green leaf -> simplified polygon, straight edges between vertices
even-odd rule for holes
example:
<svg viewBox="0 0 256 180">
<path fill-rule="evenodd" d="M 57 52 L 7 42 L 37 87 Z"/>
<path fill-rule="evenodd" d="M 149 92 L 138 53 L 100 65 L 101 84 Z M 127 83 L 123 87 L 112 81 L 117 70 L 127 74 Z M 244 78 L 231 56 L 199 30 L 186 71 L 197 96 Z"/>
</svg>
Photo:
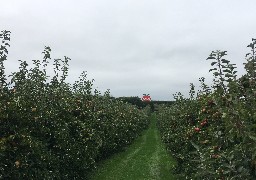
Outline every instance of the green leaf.
<svg viewBox="0 0 256 180">
<path fill-rule="evenodd" d="M 206 59 L 207 60 L 211 59 L 215 59 L 217 58 L 211 56 Z"/>
<path fill-rule="evenodd" d="M 191 143 L 195 148 L 195 149 L 199 151 L 199 146 L 194 143 L 195 142 L 190 141 Z"/>
<path fill-rule="evenodd" d="M 211 65 L 212 66 L 216 64 L 218 62 L 212 62 Z"/>
<path fill-rule="evenodd" d="M 250 138 L 255 141 L 256 141 L 256 137 L 251 135 L 249 135 L 249 139 Z"/>
<path fill-rule="evenodd" d="M 247 58 L 247 56 L 251 55 L 251 53 L 247 53 L 246 56 Z"/>
<path fill-rule="evenodd" d="M 232 77 L 234 76 L 231 74 L 225 74 L 225 77 L 229 77 L 227 78 Z"/>
<path fill-rule="evenodd" d="M 209 72 L 210 72 L 215 70 L 216 72 L 217 68 L 212 68 L 214 69 L 210 69 Z"/>
<path fill-rule="evenodd" d="M 230 61 L 225 59 L 221 59 L 222 63 L 224 63 L 228 64 Z"/>
<path fill-rule="evenodd" d="M 220 75 L 220 73 L 216 72 L 212 73 L 216 76 Z"/>
<path fill-rule="evenodd" d="M 231 70 L 227 69 L 223 70 L 223 72 L 231 73 Z"/>
</svg>

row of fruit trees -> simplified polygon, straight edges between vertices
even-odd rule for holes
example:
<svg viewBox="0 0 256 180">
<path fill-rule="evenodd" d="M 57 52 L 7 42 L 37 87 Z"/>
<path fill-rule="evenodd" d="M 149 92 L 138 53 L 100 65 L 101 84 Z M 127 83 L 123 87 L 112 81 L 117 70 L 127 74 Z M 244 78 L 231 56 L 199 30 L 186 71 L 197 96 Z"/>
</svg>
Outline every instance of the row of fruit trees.
<svg viewBox="0 0 256 180">
<path fill-rule="evenodd" d="M 176 103 L 170 107 L 164 106 L 160 107 L 158 111 L 158 118 L 159 116 L 158 126 L 160 130 L 162 139 L 171 153 L 177 161 L 176 173 L 180 174 L 181 179 L 256 179 L 256 38 L 248 46 L 251 50 L 246 56 L 246 61 L 244 65 L 246 73 L 238 79 L 237 75 L 236 66 L 226 59 L 226 51 L 213 51 L 207 59 L 212 62 L 210 72 L 213 72 L 214 78 L 212 87 L 207 85 L 204 78 L 200 78 L 201 88 L 197 93 L 193 84 L 191 84 L 190 97 L 186 98 L 179 93 L 175 95 Z"/>
<path fill-rule="evenodd" d="M 149 124 L 147 109 L 140 110 L 133 106 L 116 99 L 111 98 L 108 91 L 103 94 L 92 88 L 93 82 L 87 79 L 86 73 L 82 73 L 78 81 L 71 85 L 65 81 L 68 75 L 68 63 L 70 59 L 67 56 L 62 59 L 51 59 L 51 48 L 45 47 L 42 60 L 33 60 L 33 65 L 29 66 L 26 61 L 20 61 L 19 71 L 13 73 L 7 78 L 4 70 L 4 62 L 7 58 L 10 36 L 10 31 L 3 31 L 0 35 L 1 44 L 0 55 L 0 145 L 0 179 L 85 179 L 89 171 L 93 168 L 98 160 L 106 157 L 113 153 L 121 150 L 132 142 Z M 52 60 L 54 76 L 50 77 L 47 72 L 50 68 Z"/>
</svg>

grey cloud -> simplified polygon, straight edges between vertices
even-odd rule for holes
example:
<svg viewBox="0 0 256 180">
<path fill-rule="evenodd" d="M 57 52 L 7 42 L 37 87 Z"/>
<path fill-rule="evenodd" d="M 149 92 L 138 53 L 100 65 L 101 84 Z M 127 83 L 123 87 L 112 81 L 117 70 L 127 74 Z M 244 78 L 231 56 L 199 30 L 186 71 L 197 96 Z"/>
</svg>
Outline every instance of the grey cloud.
<svg viewBox="0 0 256 180">
<path fill-rule="evenodd" d="M 183 0 L 125 0 L 121 1 L 115 0 L 97 0 L 93 1 L 87 0 L 83 1 L 59 0 L 53 1 L 47 0 L 27 1 L 12 0 L 2 2 L 3 10 L 0 15 L 1 28 L 12 31 L 9 59 L 6 63 L 7 72 L 15 71 L 18 67 L 17 59 L 29 60 L 41 58 L 44 46 L 52 46 L 52 54 L 55 59 L 65 56 L 71 57 L 69 82 L 74 82 L 83 70 L 87 70 L 89 79 L 95 79 L 95 86 L 102 90 L 111 89 L 112 96 L 140 96 L 144 93 L 150 93 L 153 99 L 166 100 L 171 99 L 173 93 L 180 91 L 186 94 L 189 90 L 189 83 L 192 82 L 198 85 L 198 77 L 205 76 L 210 81 L 212 77 L 208 70 L 211 64 L 205 60 L 212 50 L 227 50 L 229 59 L 238 64 L 239 70 L 241 75 L 244 60 L 244 56 L 247 51 L 246 46 L 252 38 L 256 37 L 255 30 L 256 26 L 254 22 L 256 1 L 252 0 L 239 1 L 235 0 L 228 0 L 224 1 L 196 0 L 187 1 Z"/>
</svg>

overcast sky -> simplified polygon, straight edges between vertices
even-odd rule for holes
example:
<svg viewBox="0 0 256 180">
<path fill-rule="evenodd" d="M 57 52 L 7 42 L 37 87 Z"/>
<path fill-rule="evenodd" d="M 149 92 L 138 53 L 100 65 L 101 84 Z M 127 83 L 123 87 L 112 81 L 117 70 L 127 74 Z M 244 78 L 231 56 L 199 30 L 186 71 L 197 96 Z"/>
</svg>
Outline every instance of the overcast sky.
<svg viewBox="0 0 256 180">
<path fill-rule="evenodd" d="M 71 57 L 68 82 L 73 83 L 83 71 L 87 71 L 89 79 L 95 79 L 95 87 L 103 92 L 110 88 L 111 95 L 116 97 L 123 96 L 141 96 L 146 93 L 151 95 L 153 100 L 171 100 L 174 93 L 181 92 L 186 95 L 189 91 L 189 83 L 199 84 L 198 79 L 203 76 L 207 78 L 210 83 L 212 76 L 208 71 L 211 63 L 205 60 L 212 50 L 228 50 L 228 59 L 237 64 L 240 74 L 244 73 L 243 68 L 244 57 L 249 50 L 246 46 L 250 43 L 252 38 L 256 38 L 256 0 L 146 0 L 13 0 L 1 0 L 0 22 L 0 30 L 11 30 L 11 40 L 8 59 L 5 63 L 7 74 L 18 70 L 18 58 L 29 62 L 33 59 L 41 59 L 44 46 L 51 46 L 53 58 L 61 58 L 65 56 Z"/>
</svg>

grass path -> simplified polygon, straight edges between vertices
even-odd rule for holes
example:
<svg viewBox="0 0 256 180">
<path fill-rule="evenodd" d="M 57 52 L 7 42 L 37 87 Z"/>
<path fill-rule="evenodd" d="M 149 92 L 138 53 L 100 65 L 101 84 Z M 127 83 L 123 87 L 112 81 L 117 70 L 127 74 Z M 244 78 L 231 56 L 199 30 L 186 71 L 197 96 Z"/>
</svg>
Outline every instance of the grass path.
<svg viewBox="0 0 256 180">
<path fill-rule="evenodd" d="M 98 167 L 96 171 L 94 171 L 90 179 L 93 180 L 170 180 L 175 179 L 171 172 L 171 169 L 174 163 L 174 162 L 171 158 L 167 153 L 164 146 L 161 142 L 159 133 L 156 127 L 156 117 L 152 115 L 151 119 L 151 123 L 149 129 L 145 131 L 141 137 L 140 137 L 131 145 L 123 152 L 116 154 L 108 159 L 102 162 Z"/>
</svg>

